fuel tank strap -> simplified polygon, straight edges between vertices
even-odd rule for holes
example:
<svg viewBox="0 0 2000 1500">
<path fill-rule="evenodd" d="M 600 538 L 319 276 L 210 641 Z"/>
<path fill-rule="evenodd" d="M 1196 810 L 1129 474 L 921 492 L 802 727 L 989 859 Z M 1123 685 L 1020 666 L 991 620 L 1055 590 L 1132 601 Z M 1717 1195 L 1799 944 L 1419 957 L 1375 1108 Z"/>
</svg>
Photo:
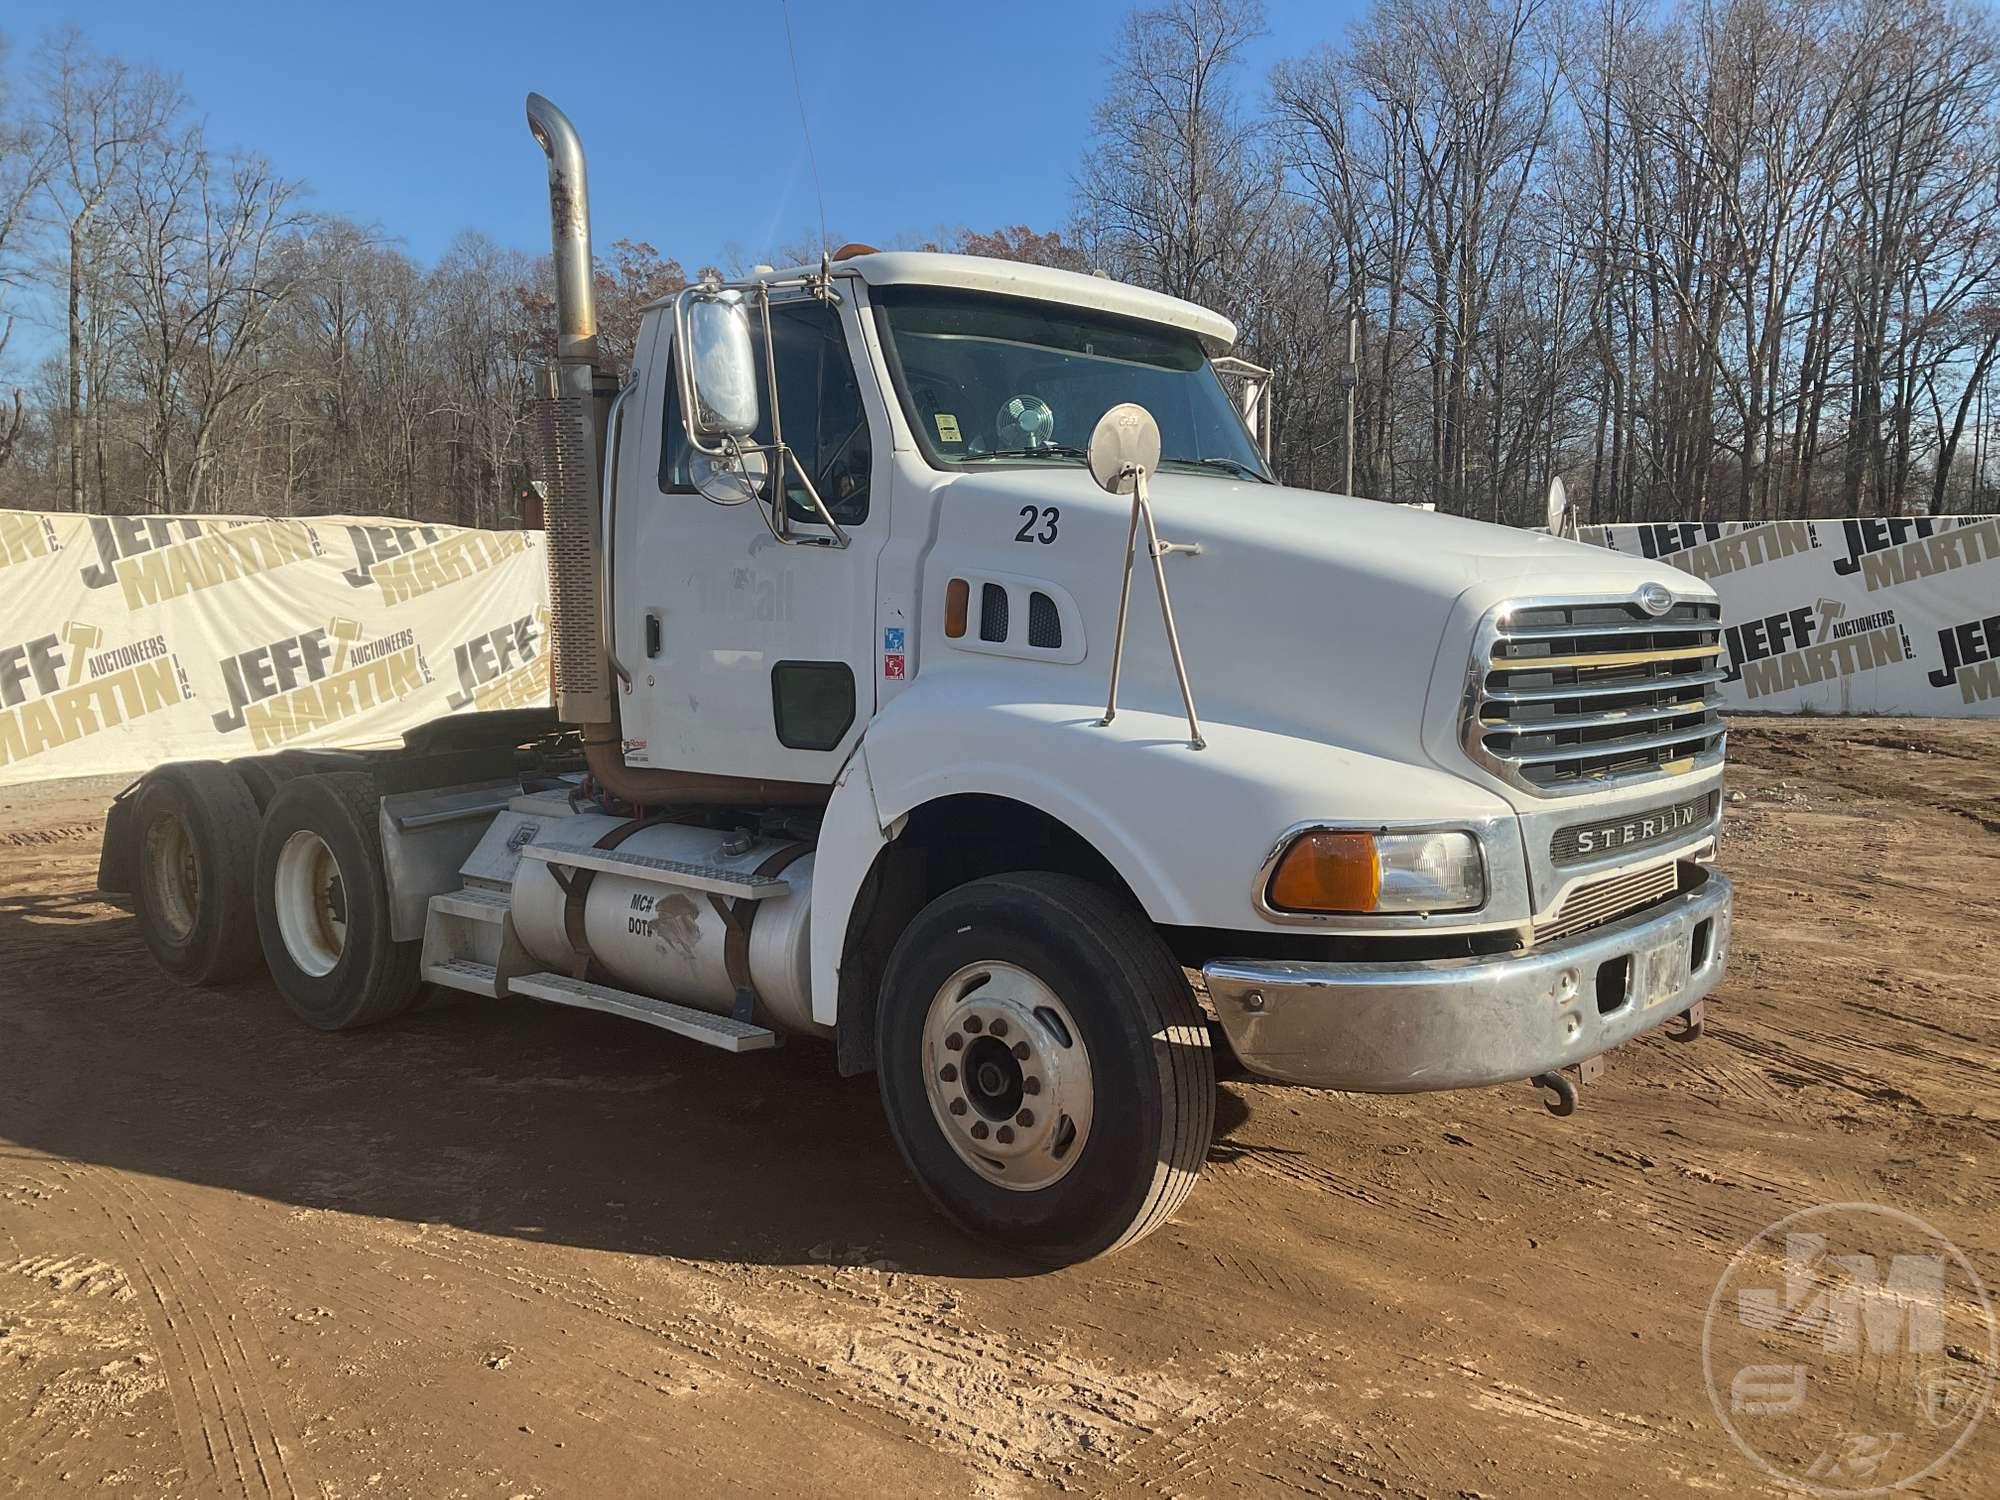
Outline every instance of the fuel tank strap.
<svg viewBox="0 0 2000 1500">
<path fill-rule="evenodd" d="M 726 899 L 711 893 L 710 903 L 725 925 L 726 933 L 724 952 L 725 969 L 737 996 L 738 1020 L 750 1020 L 748 1012 L 754 1008 L 755 994 L 749 960 L 751 930 L 762 902 Z M 775 876 L 814 849 L 813 843 L 799 842 L 777 849 L 756 867 L 753 873 L 761 877 Z"/>
<path fill-rule="evenodd" d="M 580 981 L 589 979 L 594 959 L 588 943 L 585 921 L 587 897 L 598 871 L 587 868 L 564 870 L 552 864 L 548 868 L 565 894 L 563 921 L 565 936 L 575 956 L 571 977 Z M 643 829 L 657 824 L 662 819 L 641 817 L 629 820 L 608 831 L 592 844 L 594 849 L 607 850 L 615 848 Z"/>
</svg>

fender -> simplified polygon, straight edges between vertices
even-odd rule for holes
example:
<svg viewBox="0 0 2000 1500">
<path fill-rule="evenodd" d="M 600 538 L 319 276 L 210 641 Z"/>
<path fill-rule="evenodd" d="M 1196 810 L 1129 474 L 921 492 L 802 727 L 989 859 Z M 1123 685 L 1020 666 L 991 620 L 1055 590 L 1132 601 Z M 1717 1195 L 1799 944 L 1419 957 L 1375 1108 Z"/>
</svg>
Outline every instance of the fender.
<svg viewBox="0 0 2000 1500">
<path fill-rule="evenodd" d="M 944 797 L 981 792 L 1040 807 L 1089 842 L 1119 872 L 1154 923 L 1283 932 L 1254 905 L 1256 876 L 1284 832 L 1303 822 L 1499 822 L 1500 842 L 1487 856 L 1526 873 L 1516 819 L 1500 796 L 1433 767 L 1410 765 L 1277 732 L 1204 721 L 1205 750 L 1191 749 L 1177 701 L 1170 711 L 1121 707 L 1112 725 L 1099 725 L 1103 708 L 1051 701 L 1040 691 L 994 702 L 995 672 L 952 671 L 917 680 L 876 717 L 830 802 L 815 867 L 812 949 L 814 1019 L 835 1023 L 838 969 L 852 902 L 876 855 L 915 808 Z M 1515 926 L 1527 918 L 1525 909 L 1485 911 L 1467 930 Z M 1512 878 L 1497 883 L 1510 891 L 1524 883 Z"/>
<path fill-rule="evenodd" d="M 839 966 L 854 901 L 878 853 L 900 829 L 900 821 L 880 814 L 869 773 L 868 743 L 865 737 L 838 776 L 822 822 L 814 857 L 810 936 L 810 980 L 813 1020 L 830 1028 L 838 1023 Z"/>
</svg>

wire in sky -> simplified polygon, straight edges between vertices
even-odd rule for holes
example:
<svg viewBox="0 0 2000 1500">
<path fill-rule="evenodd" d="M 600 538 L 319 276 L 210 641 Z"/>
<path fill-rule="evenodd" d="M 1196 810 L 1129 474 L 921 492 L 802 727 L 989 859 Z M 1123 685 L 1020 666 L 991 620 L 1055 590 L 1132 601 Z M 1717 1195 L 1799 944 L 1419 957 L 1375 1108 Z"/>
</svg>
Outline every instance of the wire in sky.
<svg viewBox="0 0 2000 1500">
<path fill-rule="evenodd" d="M 789 14 L 789 0 L 781 0 L 788 51 L 796 101 L 815 191 L 823 256 L 829 250 L 824 200 L 817 164 L 805 108 Z"/>
</svg>

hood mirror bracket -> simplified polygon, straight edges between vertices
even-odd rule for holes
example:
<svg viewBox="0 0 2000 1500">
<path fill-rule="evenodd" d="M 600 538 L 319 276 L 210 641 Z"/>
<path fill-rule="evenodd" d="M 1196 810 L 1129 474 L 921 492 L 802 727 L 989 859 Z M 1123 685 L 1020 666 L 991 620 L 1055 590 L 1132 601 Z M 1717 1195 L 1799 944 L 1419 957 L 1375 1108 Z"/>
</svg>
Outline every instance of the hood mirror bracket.
<svg viewBox="0 0 2000 1500">
<path fill-rule="evenodd" d="M 1129 610 L 1138 526 L 1143 516 L 1165 631 L 1187 717 L 1190 749 L 1206 749 L 1172 611 L 1163 560 L 1171 552 L 1200 555 L 1200 544 L 1175 544 L 1160 541 L 1148 493 L 1148 480 L 1160 462 L 1161 437 L 1156 421 L 1146 409 L 1134 403 L 1122 403 L 1109 409 L 1096 425 L 1088 446 L 1088 461 L 1093 477 L 1107 493 L 1132 496 L 1106 710 L 1098 726 L 1109 726 L 1116 718 L 1118 686 Z"/>
</svg>

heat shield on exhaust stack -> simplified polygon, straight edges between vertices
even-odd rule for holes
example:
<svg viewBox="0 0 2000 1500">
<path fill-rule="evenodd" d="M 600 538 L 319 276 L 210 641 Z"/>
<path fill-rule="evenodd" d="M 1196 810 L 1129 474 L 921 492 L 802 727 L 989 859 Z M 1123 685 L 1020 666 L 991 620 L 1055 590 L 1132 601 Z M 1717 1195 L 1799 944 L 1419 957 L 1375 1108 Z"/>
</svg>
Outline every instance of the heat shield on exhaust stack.
<svg viewBox="0 0 2000 1500">
<path fill-rule="evenodd" d="M 596 497 L 598 478 L 593 399 L 568 391 L 560 391 L 537 402 L 544 474 L 548 490 L 546 508 L 548 568 L 552 615 L 553 671 L 558 715 L 570 724 L 604 724 L 612 720 L 611 695 L 599 624 L 600 509 Z"/>
</svg>

